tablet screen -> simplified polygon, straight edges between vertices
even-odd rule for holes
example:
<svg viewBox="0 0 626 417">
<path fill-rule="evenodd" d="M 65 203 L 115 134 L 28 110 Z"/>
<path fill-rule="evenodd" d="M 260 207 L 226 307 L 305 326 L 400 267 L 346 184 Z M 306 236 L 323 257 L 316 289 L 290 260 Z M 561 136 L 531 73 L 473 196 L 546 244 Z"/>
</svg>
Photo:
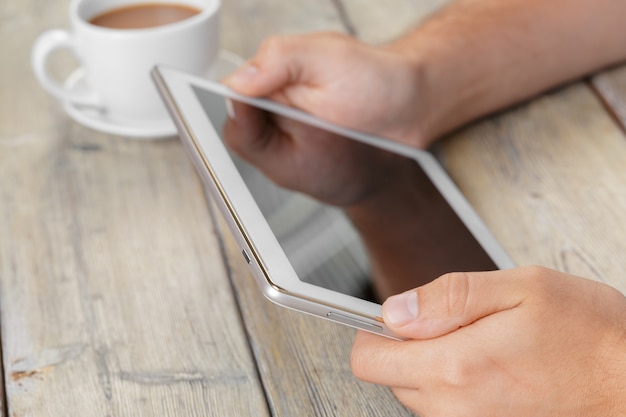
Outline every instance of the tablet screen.
<svg viewBox="0 0 626 417">
<path fill-rule="evenodd" d="M 329 204 L 303 193 L 279 186 L 255 167 L 238 156 L 226 146 L 241 176 L 263 215 L 297 274 L 302 281 L 362 299 L 377 302 L 382 301 L 377 293 L 367 247 L 372 244 L 371 237 L 364 240 L 351 220 L 340 206 Z M 416 230 L 415 237 L 408 246 L 415 247 L 415 263 L 417 272 L 414 279 L 404 277 L 400 284 L 394 283 L 394 292 L 404 291 L 433 279 L 445 272 L 498 269 L 494 263 L 430 180 L 416 161 L 383 150 L 359 143 L 359 151 L 373 156 L 373 161 L 391 158 L 406 158 L 418 181 L 412 183 L 424 189 L 414 190 L 422 197 L 419 210 L 410 219 L 412 230 Z M 227 119 L 226 99 L 222 96 L 195 86 L 194 92 L 219 135 L 223 136 L 223 126 Z M 362 168 L 362 175 L 384 176 L 386 171 L 373 164 Z M 380 242 L 388 242 L 390 252 L 395 252 L 393 239 L 382 235 Z M 407 243 L 398 243 L 398 252 L 407 250 Z M 355 143 L 353 139 L 338 137 L 334 140 Z M 295 170 L 311 170 L 309 166 L 304 163 Z M 329 134 L 320 130 L 320 136 Z M 333 180 L 331 175 L 326 181 Z M 442 226 L 433 227 L 434 223 Z"/>
</svg>

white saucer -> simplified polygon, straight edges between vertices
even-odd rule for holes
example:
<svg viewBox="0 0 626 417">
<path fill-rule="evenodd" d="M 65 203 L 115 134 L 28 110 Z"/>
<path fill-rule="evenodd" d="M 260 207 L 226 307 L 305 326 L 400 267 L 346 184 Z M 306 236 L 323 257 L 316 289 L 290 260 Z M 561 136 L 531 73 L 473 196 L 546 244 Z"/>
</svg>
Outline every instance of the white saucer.
<svg viewBox="0 0 626 417">
<path fill-rule="evenodd" d="M 96 109 L 72 105 L 71 103 L 64 103 L 63 108 L 72 119 L 79 123 L 92 129 L 106 133 L 137 139 L 165 139 L 177 135 L 177 130 L 170 118 L 162 120 L 147 122 L 133 122 L 116 120 L 112 117 Z M 212 78 L 217 80 L 223 78 L 242 64 L 244 60 L 238 56 L 228 51 L 220 51 L 218 59 L 210 71 Z M 70 75 L 65 82 L 66 89 L 84 89 L 84 70 L 80 67 Z"/>
</svg>

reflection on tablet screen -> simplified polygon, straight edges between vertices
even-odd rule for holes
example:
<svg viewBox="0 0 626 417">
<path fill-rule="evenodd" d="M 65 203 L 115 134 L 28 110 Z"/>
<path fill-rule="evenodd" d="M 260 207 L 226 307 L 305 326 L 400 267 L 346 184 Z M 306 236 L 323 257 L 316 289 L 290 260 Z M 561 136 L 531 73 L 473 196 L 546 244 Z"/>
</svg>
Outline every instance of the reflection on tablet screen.
<svg viewBox="0 0 626 417">
<path fill-rule="evenodd" d="M 371 301 L 380 302 L 373 290 L 372 275 L 365 246 L 356 230 L 341 209 L 320 202 L 306 195 L 280 187 L 267 178 L 257 169 L 230 152 L 232 158 L 248 188 L 300 279 L 308 283 Z M 442 242 L 441 236 L 416 236 L 416 241 L 421 240 L 429 246 L 428 255 L 415 258 L 423 265 L 428 277 L 418 277 L 413 281 L 403 282 L 398 291 L 410 289 L 447 272 L 466 270 L 494 270 L 496 266 L 415 161 L 411 161 L 421 179 L 417 183 L 425 185 L 424 195 L 428 195 L 428 204 L 439 219 L 446 224 L 446 239 L 453 239 L 456 243 L 452 249 L 447 245 L 438 243 L 434 245 L 429 242 Z M 224 97 L 194 86 L 194 91 L 212 123 L 220 135 L 226 118 L 226 105 Z M 415 221 L 433 221 L 425 216 L 416 216 Z M 437 265 L 425 265 L 429 262 L 437 262 Z M 377 148 L 375 152 L 387 152 Z"/>
</svg>

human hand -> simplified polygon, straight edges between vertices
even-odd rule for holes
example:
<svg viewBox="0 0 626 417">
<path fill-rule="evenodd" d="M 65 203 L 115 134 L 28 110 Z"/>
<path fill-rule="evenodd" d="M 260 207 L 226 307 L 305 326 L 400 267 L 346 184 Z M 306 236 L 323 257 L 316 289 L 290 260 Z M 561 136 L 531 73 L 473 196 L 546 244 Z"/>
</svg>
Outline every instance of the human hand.
<svg viewBox="0 0 626 417">
<path fill-rule="evenodd" d="M 351 358 L 353 373 L 363 380 L 389 386 L 400 401 L 423 417 L 446 416 L 551 416 L 626 416 L 626 298 L 610 286 L 539 267 L 528 267 L 485 273 L 449 274 L 419 288 L 388 299 L 382 307 L 386 324 L 397 333 L 412 340 L 399 342 L 362 332 L 357 333 Z"/>
<path fill-rule="evenodd" d="M 303 110 L 338 125 L 363 131 L 422 148 L 427 147 L 434 139 L 429 132 L 429 107 L 421 94 L 419 66 L 415 59 L 408 59 L 407 55 L 389 47 L 367 45 L 350 36 L 337 33 L 316 33 L 304 35 L 269 38 L 262 44 L 256 56 L 223 82 L 238 92 L 246 95 L 267 97 Z"/>
<path fill-rule="evenodd" d="M 233 114 L 224 126 L 224 139 L 227 145 L 241 157 L 257 167 L 267 177 L 281 186 L 307 194 L 326 203 L 346 208 L 371 203 L 373 199 L 388 204 L 407 191 L 416 181 L 415 162 L 404 157 L 283 117 L 267 113 L 240 102 L 232 101 Z"/>
</svg>

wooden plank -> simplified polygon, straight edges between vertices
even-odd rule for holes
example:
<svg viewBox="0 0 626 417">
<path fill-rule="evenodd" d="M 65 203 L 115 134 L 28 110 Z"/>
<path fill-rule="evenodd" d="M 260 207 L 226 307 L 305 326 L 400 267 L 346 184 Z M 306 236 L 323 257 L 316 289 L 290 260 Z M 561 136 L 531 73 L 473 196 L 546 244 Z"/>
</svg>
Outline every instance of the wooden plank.
<svg viewBox="0 0 626 417">
<path fill-rule="evenodd" d="M 441 144 L 441 156 L 453 178 L 518 264 L 539 264 L 607 283 L 626 293 L 626 280 L 624 276 L 626 244 L 621 233 L 621 225 L 626 224 L 626 138 L 585 83 L 577 83 L 544 96 L 501 115 L 479 123 L 456 134 Z"/>
<path fill-rule="evenodd" d="M 343 6 L 349 22 L 354 29 L 354 35 L 365 42 L 377 44 L 387 42 L 405 33 L 451 0 L 399 0 L 387 1 L 337 0 Z"/>
<path fill-rule="evenodd" d="M 31 105 L 35 107 L 45 105 L 46 99 L 40 93 L 40 89 L 36 82 L 20 82 L 28 72 L 28 56 L 30 45 L 43 25 L 41 15 L 26 12 L 22 2 L 14 1 L 7 1 L 0 3 L 0 49 L 5 57 L 0 73 L 0 160 L 6 159 L 2 157 L 11 151 L 11 145 L 19 142 L 32 140 L 45 125 L 51 123 L 48 117 L 34 117 L 28 110 Z M 0 409 L 0 416 L 8 415 L 5 380 L 7 380 L 7 339 L 4 335 L 6 328 L 6 307 L 1 299 L 2 307 L 0 315 L 2 341 L 3 379 L 0 387 L 2 402 Z M 47 15 L 46 20 L 52 25 L 61 25 L 66 23 L 65 11 L 55 10 L 51 2 L 41 5 L 40 12 Z M 0 181 L 0 230 L 0 244 L 5 241 L 6 232 L 3 200 L 6 194 L 7 180 L 3 177 Z M 0 297 L 5 293 L 5 273 L 2 254 L 0 257 L 0 284 L 2 289 Z M 33 99 L 37 102 L 32 104 L 26 100 L 19 100 L 20 95 Z M 31 126 L 27 132 L 22 126 Z M 10 83 L 14 88 L 7 88 Z"/>
<path fill-rule="evenodd" d="M 261 2 L 257 0 L 239 0 L 235 1 L 223 1 L 222 6 L 222 24 L 224 29 L 222 43 L 225 49 L 229 50 L 245 58 L 253 56 L 261 42 L 269 36 L 304 33 L 319 30 L 342 30 L 341 19 L 331 1 L 327 0 L 311 2 L 301 0 L 293 1 L 270 0 Z"/>
<path fill-rule="evenodd" d="M 591 84 L 620 125 L 625 132 L 626 130 L 626 65 L 621 65 L 599 73 L 591 77 Z"/>
<path fill-rule="evenodd" d="M 50 111 L 40 111 L 52 103 L 31 74 L 30 63 L 30 48 L 41 31 L 55 27 L 68 27 L 67 1 L 46 2 L 37 6 L 37 11 L 31 9 L 35 7 L 18 1 L 8 0 L 0 3 L 0 50 L 6 58 L 0 70 L 2 76 L 0 94 L 0 102 L 3 107 L 0 113 L 0 137 L 3 142 L 16 141 L 44 130 L 50 128 L 58 114 L 52 107 Z M 51 72 L 63 75 L 66 69 L 55 54 L 50 65 Z"/>
<path fill-rule="evenodd" d="M 268 415 L 267 405 L 221 256 L 221 252 L 197 177 L 179 141 L 140 142 L 93 132 L 70 121 L 36 83 L 29 68 L 30 47 L 37 33 L 47 28 L 62 25 L 67 8 L 67 1 L 36 3 L 9 0 L 0 6 L 2 52 L 11 54 L 0 69 L 0 268 L 2 339 L 9 415 L 53 416 L 64 415 L 98 416 L 123 415 L 251 415 Z"/>
<path fill-rule="evenodd" d="M 219 251 L 196 177 L 179 143 L 143 144 L 91 133 L 69 124 L 65 134 L 2 150 L 0 174 L 3 184 L 1 222 L 3 233 L 0 249 L 2 285 L 3 337 L 10 414 L 21 415 L 35 407 L 39 415 L 121 415 L 131 410 L 134 415 L 172 414 L 172 409 L 186 415 L 226 415 L 237 409 L 239 415 L 263 415 L 265 403 L 226 276 Z"/>
</svg>

